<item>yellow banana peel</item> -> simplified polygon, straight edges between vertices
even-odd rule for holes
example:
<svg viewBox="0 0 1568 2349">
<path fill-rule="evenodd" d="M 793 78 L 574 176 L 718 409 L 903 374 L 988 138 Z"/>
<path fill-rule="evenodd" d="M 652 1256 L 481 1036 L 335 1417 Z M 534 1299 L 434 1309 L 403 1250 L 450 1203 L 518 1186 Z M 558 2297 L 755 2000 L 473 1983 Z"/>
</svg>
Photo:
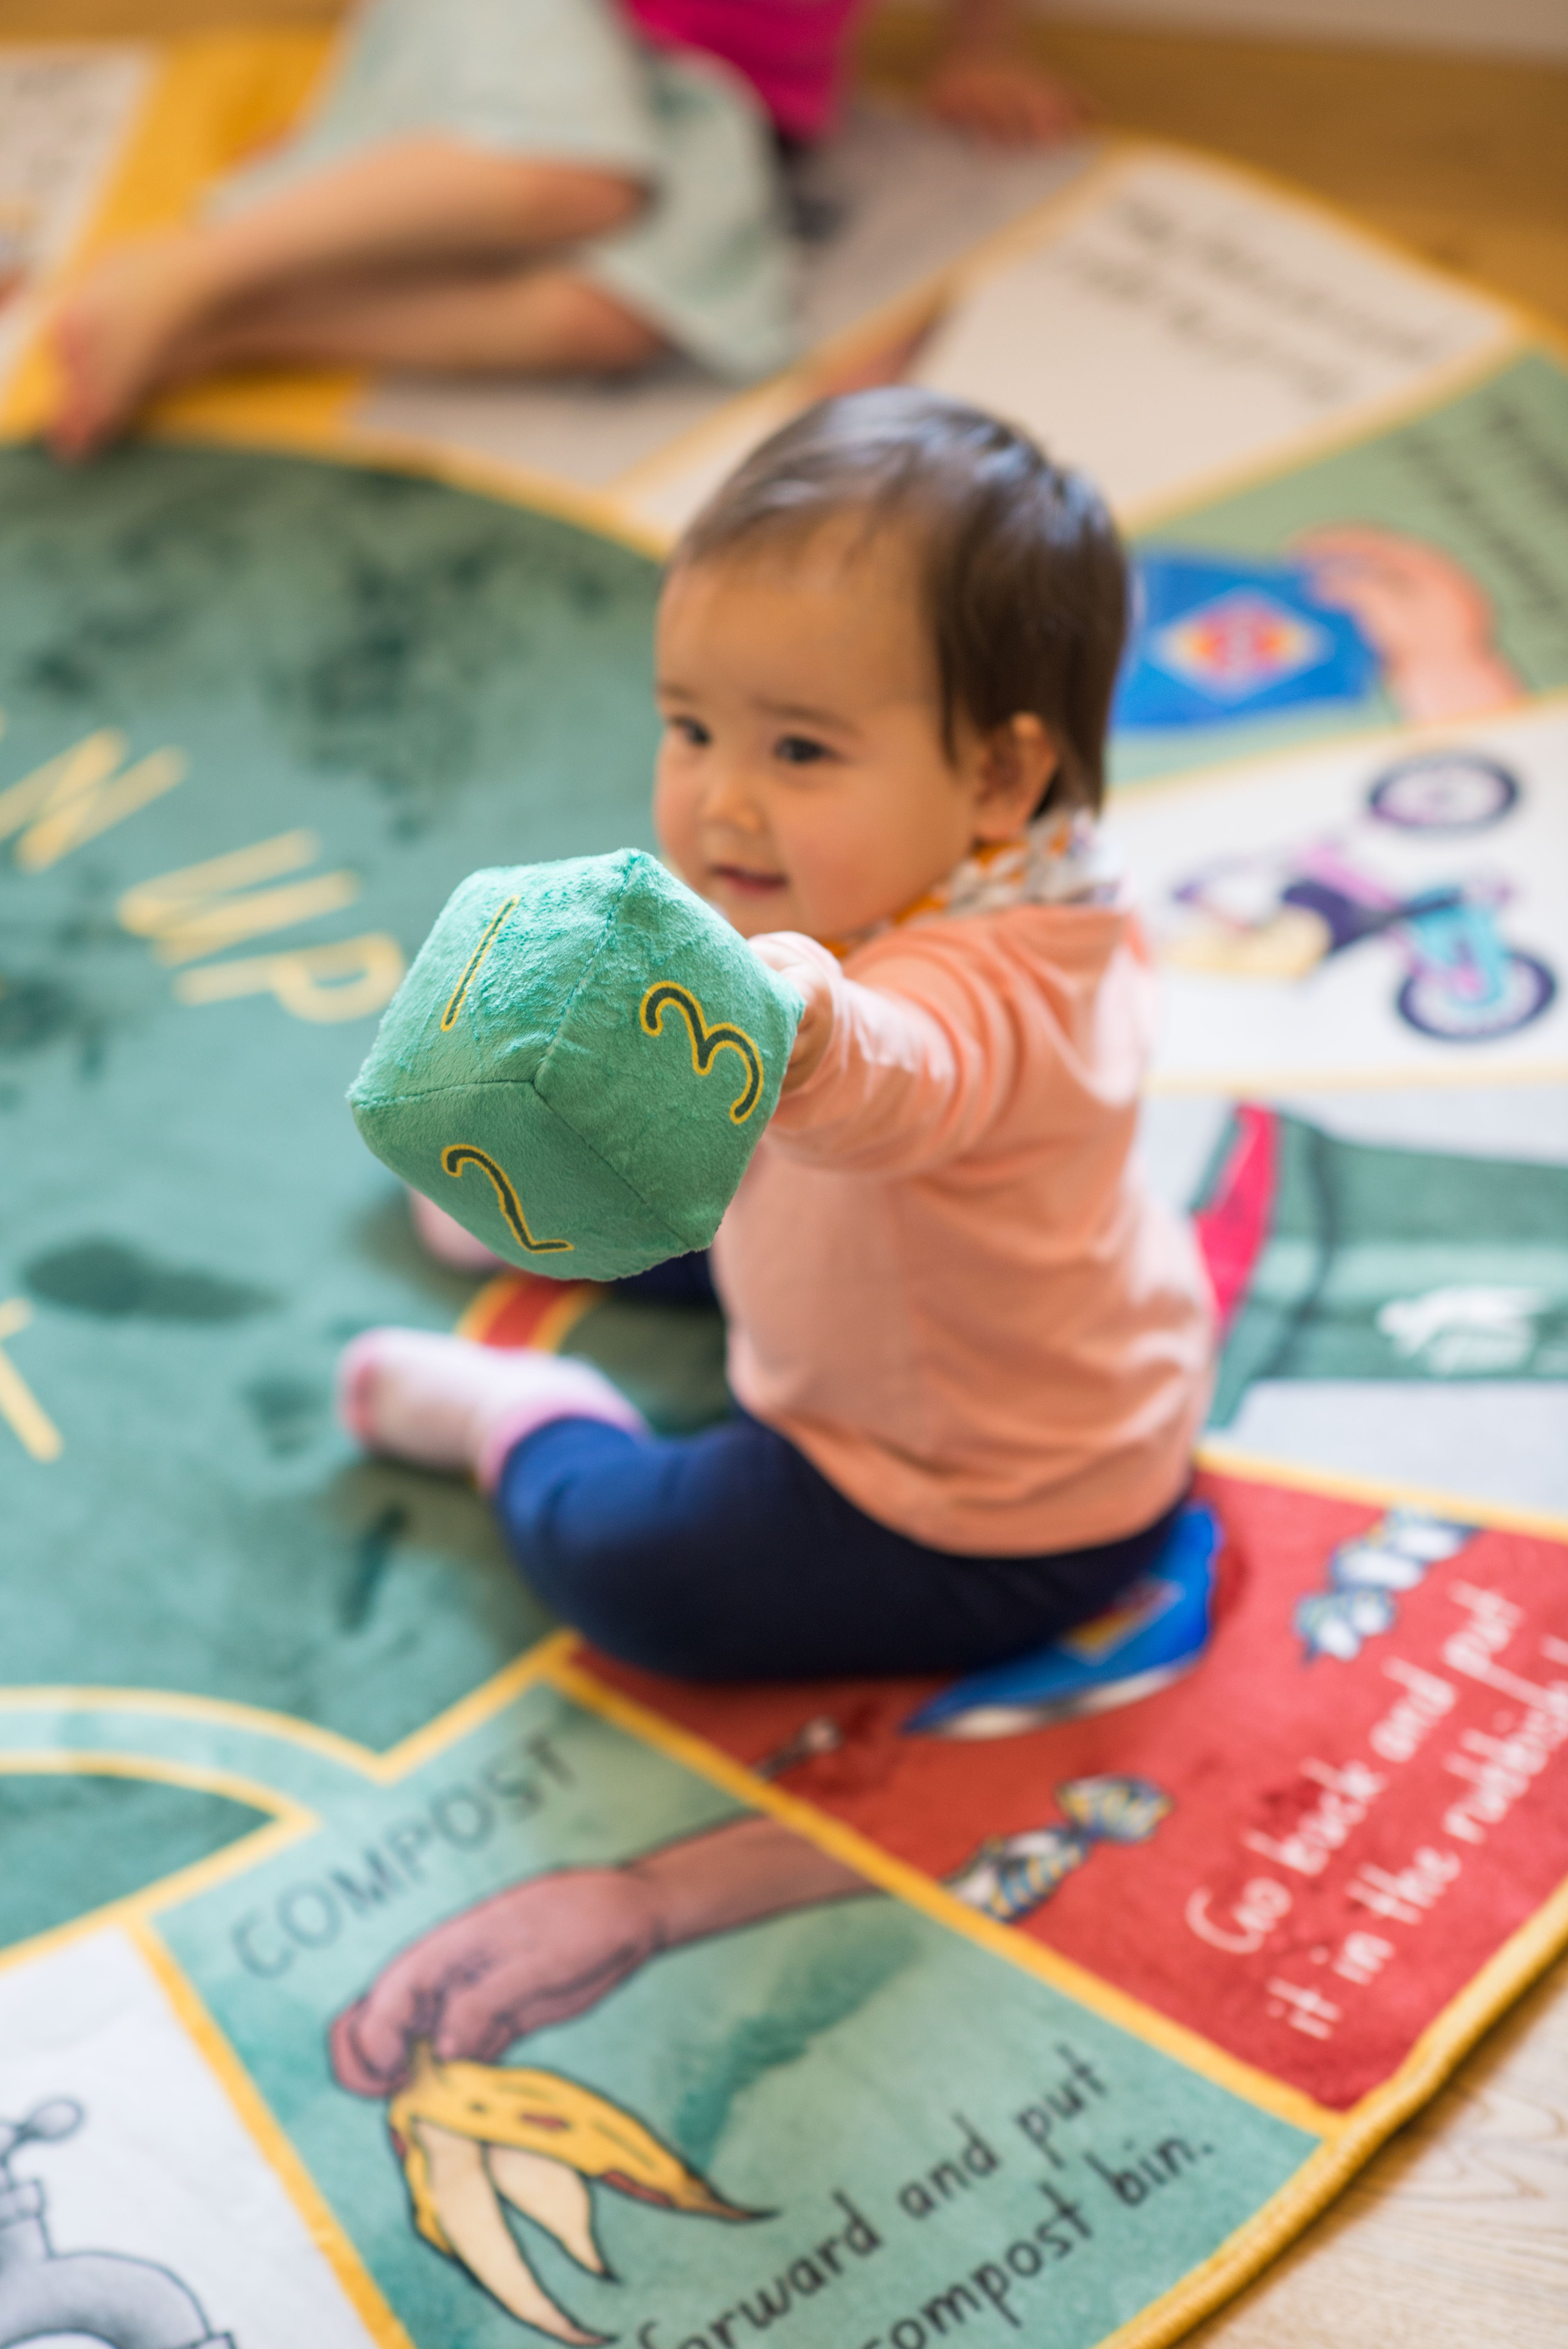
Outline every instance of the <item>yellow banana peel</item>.
<svg viewBox="0 0 1568 2349">
<path fill-rule="evenodd" d="M 502 2199 L 550 2233 L 579 2265 L 596 2275 L 607 2272 L 593 2235 L 590 2180 L 665 2209 L 740 2222 L 758 2215 L 729 2204 L 635 2117 L 605 2098 L 554 2073 L 459 2062 L 441 2064 L 423 2043 L 416 2048 L 407 2083 L 389 2105 L 388 2126 L 406 2176 L 417 2230 L 434 2248 L 461 2263 L 511 2313 L 556 2339 L 588 2349 L 604 2337 L 585 2332 L 545 2292 L 520 2249 L 500 2208 Z"/>
</svg>

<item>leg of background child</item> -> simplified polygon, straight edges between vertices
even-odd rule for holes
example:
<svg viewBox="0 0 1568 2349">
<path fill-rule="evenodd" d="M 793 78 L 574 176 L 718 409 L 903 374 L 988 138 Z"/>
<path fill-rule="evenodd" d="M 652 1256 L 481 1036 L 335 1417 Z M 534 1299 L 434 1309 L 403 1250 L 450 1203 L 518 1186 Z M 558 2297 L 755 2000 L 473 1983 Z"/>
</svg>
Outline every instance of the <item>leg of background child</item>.
<svg viewBox="0 0 1568 2349">
<path fill-rule="evenodd" d="M 61 309 L 56 335 L 66 389 L 50 436 L 58 453 L 81 456 L 111 437 L 179 361 L 181 346 L 263 297 L 305 291 L 316 282 L 379 271 L 460 269 L 464 274 L 606 234 L 632 220 L 645 198 L 635 178 L 598 167 L 519 159 L 430 134 L 390 140 L 290 185 L 240 213 L 129 247 L 108 256 Z"/>
<path fill-rule="evenodd" d="M 603 290 L 559 268 L 537 267 L 389 282 L 384 278 L 338 281 L 260 302 L 231 325 L 188 340 L 175 356 L 170 378 L 184 378 L 246 364 L 314 364 L 409 367 L 469 374 L 616 374 L 644 365 L 666 347 L 656 332 Z"/>
<path fill-rule="evenodd" d="M 1181 1505 L 1125 1541 L 1047 1557 L 987 1559 L 934 1552 L 864 1516 L 777 1433 L 740 1414 L 692 1438 L 655 1440 L 583 1417 L 545 1423 L 511 1449 L 493 1493 L 502 1527 L 531 1585 L 558 1613 L 609 1653 L 643 1669 L 715 1682 L 966 1672 L 1026 1653 L 1100 1612 L 1161 1555 Z"/>
</svg>

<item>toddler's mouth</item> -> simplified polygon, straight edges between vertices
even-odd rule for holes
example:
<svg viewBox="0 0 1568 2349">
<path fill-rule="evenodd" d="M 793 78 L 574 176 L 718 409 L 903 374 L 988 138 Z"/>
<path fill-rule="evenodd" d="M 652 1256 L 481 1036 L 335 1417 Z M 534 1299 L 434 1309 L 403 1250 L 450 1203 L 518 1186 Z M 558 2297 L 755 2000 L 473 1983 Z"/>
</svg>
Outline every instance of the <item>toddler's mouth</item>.
<svg viewBox="0 0 1568 2349">
<path fill-rule="evenodd" d="M 780 874 L 754 871 L 733 864 L 711 864 L 709 871 L 714 881 L 739 895 L 759 896 L 786 886 L 786 876 Z"/>
</svg>

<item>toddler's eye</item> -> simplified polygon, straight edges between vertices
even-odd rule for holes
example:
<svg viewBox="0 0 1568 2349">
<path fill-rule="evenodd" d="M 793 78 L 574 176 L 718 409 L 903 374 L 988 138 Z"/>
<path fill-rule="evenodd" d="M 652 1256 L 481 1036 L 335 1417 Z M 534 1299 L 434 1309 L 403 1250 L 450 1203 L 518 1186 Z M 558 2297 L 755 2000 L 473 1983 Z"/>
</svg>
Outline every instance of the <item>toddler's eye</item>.
<svg viewBox="0 0 1568 2349">
<path fill-rule="evenodd" d="M 791 734 L 779 738 L 775 746 L 775 755 L 785 763 L 804 765 L 823 760 L 830 755 L 826 746 L 818 740 L 799 735 Z"/>
<path fill-rule="evenodd" d="M 707 728 L 694 718 L 676 716 L 665 720 L 668 728 L 691 747 L 704 747 L 710 742 L 711 737 Z"/>
</svg>

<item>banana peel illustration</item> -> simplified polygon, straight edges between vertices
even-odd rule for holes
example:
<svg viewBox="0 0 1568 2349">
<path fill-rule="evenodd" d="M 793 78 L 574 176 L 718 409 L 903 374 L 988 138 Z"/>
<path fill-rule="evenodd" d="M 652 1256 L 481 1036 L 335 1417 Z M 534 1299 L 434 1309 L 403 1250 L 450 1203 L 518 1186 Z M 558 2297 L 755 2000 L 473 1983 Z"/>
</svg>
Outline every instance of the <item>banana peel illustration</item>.
<svg viewBox="0 0 1568 2349">
<path fill-rule="evenodd" d="M 609 2272 L 593 2235 L 591 2188 L 594 2182 L 661 2208 L 741 2222 L 761 2215 L 727 2203 L 636 2118 L 609 2100 L 555 2073 L 463 2062 L 439 2063 L 423 2043 L 416 2049 L 408 2080 L 387 2109 L 393 2145 L 403 2165 L 417 2230 L 434 2248 L 460 2263 L 511 2315 L 563 2343 L 593 2349 L 606 2337 L 585 2331 L 544 2292 L 506 2221 L 503 2201 L 550 2233 L 580 2266 L 597 2276 Z"/>
</svg>

